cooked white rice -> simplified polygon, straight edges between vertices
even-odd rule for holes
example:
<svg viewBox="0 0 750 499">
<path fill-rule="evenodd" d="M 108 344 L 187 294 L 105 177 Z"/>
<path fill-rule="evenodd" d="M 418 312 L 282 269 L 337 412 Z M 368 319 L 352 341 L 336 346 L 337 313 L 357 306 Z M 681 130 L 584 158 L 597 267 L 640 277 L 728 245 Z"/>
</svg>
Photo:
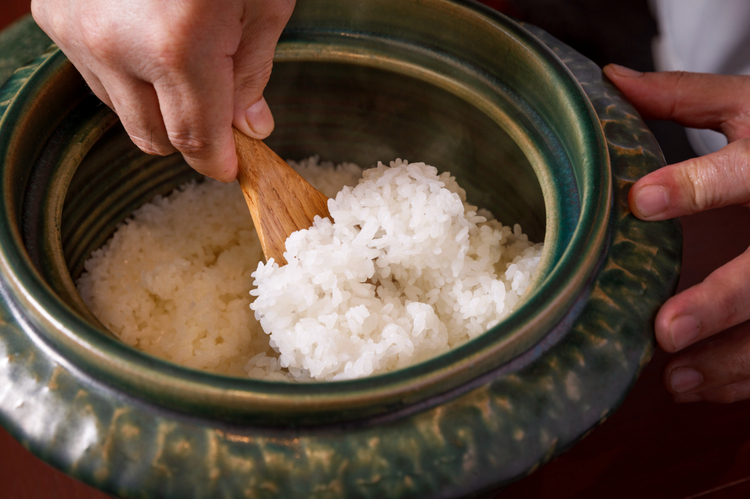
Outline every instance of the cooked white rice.
<svg viewBox="0 0 750 499">
<path fill-rule="evenodd" d="M 93 252 L 77 285 L 84 300 L 101 322 L 128 344 L 152 354 L 190 367 L 235 375 L 284 380 L 328 380 L 351 379 L 401 368 L 437 355 L 486 331 L 510 313 L 526 290 L 539 261 L 543 245 L 530 243 L 517 224 L 512 230 L 465 202 L 465 193 L 448 173 L 438 174 L 434 167 L 399 160 L 364 172 L 357 165 L 322 163 L 313 158 L 293 165 L 309 181 L 333 200 L 328 203 L 333 220 L 319 218 L 311 229 L 293 234 L 287 242 L 287 266 L 262 263 L 262 252 L 239 187 L 211 181 L 187 185 L 136 210 L 102 249 Z"/>
</svg>

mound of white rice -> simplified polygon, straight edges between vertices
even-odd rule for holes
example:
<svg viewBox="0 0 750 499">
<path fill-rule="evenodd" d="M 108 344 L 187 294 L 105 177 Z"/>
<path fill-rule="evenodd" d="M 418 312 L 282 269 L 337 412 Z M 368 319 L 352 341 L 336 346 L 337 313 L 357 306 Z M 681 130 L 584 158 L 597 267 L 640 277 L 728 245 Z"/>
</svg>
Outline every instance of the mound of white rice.
<svg viewBox="0 0 750 499">
<path fill-rule="evenodd" d="M 329 207 L 333 220 L 319 218 L 311 229 L 295 233 L 287 240 L 286 266 L 262 262 L 262 252 L 239 187 L 211 181 L 184 186 L 165 198 L 160 197 L 136 211 L 103 248 L 93 253 L 78 284 L 83 299 L 102 323 L 127 343 L 146 352 L 191 367 L 235 375 L 288 380 L 345 380 L 396 369 L 427 359 L 479 335 L 509 314 L 525 291 L 539 262 L 542 245 L 530 243 L 517 224 L 512 230 L 465 202 L 465 193 L 448 173 L 438 174 L 435 168 L 419 163 L 409 164 L 400 160 L 367 171 L 354 189 L 362 170 L 354 164 L 334 165 L 312 158 L 292 166 L 331 199 Z"/>
</svg>

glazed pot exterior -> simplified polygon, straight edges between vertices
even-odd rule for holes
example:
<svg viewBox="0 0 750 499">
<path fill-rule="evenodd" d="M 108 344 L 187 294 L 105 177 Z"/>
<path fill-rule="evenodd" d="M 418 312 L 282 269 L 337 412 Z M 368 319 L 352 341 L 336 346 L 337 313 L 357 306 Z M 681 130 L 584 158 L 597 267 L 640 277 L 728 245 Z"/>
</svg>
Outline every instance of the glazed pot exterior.
<svg viewBox="0 0 750 499">
<path fill-rule="evenodd" d="M 295 384 L 233 378 L 190 370 L 138 352 L 108 334 L 85 307 L 73 285 L 89 253 L 100 246 L 136 206 L 197 176 L 176 156 L 158 158 L 142 155 L 129 141 L 114 115 L 89 94 L 73 67 L 54 47 L 14 74 L 0 91 L 0 180 L 4 194 L 0 208 L 0 422 L 37 455 L 86 482 L 122 497 L 463 497 L 492 490 L 531 471 L 577 441 L 620 403 L 653 350 L 653 318 L 658 307 L 675 289 L 679 267 L 680 231 L 677 222 L 643 223 L 627 210 L 627 191 L 635 179 L 665 164 L 657 145 L 639 117 L 594 64 L 539 30 L 523 27 L 481 6 L 442 0 L 422 2 L 317 0 L 300 3 L 280 42 L 267 97 L 278 123 L 269 144 L 284 157 L 298 159 L 317 153 L 326 159 L 370 164 L 398 156 L 429 163 L 455 174 L 473 202 L 520 223 L 539 239 L 545 236 L 545 254 L 533 293 L 505 323 L 452 352 L 403 371 L 352 382 Z M 38 36 L 38 28 L 28 23 L 28 36 Z"/>
</svg>

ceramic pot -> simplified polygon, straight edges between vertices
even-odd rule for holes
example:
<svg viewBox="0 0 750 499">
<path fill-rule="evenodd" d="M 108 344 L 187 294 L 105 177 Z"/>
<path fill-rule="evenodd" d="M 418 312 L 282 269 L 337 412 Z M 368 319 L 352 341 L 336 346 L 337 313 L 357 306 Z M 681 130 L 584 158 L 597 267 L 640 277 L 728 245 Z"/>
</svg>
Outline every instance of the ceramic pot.
<svg viewBox="0 0 750 499">
<path fill-rule="evenodd" d="M 85 307 L 73 284 L 89 254 L 103 243 L 135 207 L 197 176 L 177 155 L 161 158 L 143 155 L 131 144 L 114 115 L 91 95 L 75 69 L 54 46 L 14 74 L 0 91 L 0 298 L 0 422 L 28 448 L 57 467 L 101 489 L 123 497 L 458 497 L 486 493 L 526 474 L 565 449 L 602 420 L 620 403 L 653 350 L 652 317 L 677 284 L 681 233 L 677 222 L 643 223 L 627 212 L 627 190 L 635 179 L 664 164 L 659 148 L 639 117 L 594 64 L 539 30 L 524 27 L 482 6 L 446 0 L 371 0 L 363 1 L 301 0 L 278 46 L 273 75 L 266 94 L 278 124 L 268 144 L 285 158 L 299 159 L 318 153 L 323 159 L 368 164 L 397 157 L 426 162 L 454 174 L 472 203 L 492 210 L 502 222 L 520 222 L 532 239 L 546 241 L 540 272 L 526 300 L 504 323 L 445 355 L 397 372 L 348 382 L 291 384 L 227 377 L 184 368 L 131 349 L 107 332 Z M 27 23 L 29 37 L 39 29 Z"/>
</svg>

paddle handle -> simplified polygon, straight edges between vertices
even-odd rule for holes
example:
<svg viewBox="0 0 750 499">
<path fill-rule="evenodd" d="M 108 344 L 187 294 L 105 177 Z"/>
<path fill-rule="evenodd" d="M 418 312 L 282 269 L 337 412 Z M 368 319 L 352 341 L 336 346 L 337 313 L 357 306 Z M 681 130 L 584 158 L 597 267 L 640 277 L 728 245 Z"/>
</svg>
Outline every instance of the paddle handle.
<svg viewBox="0 0 750 499">
<path fill-rule="evenodd" d="M 284 257 L 285 241 L 292 232 L 311 227 L 315 216 L 330 217 L 327 205 L 329 199 L 312 186 L 263 142 L 245 135 L 234 128 L 235 143 L 239 165 L 238 179 L 267 260 L 273 258 L 280 266 L 288 263 Z"/>
</svg>

